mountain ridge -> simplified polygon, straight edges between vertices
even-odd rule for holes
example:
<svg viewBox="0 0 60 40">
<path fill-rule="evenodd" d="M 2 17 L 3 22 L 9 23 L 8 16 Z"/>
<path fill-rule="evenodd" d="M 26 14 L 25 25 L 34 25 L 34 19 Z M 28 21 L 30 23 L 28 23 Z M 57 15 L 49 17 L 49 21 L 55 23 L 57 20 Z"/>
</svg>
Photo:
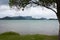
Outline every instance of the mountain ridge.
<svg viewBox="0 0 60 40">
<path fill-rule="evenodd" d="M 48 19 L 43 17 L 39 18 L 34 18 L 31 16 L 17 16 L 13 17 L 5 16 L 7 17 L 0 18 L 0 20 L 58 20 L 54 18 L 50 18 Z"/>
</svg>

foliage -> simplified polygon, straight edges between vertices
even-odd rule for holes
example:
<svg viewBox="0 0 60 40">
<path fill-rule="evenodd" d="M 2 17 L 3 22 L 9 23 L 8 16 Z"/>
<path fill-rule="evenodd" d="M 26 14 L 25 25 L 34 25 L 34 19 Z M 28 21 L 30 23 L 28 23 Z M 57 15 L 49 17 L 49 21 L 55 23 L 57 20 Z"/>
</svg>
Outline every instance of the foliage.
<svg viewBox="0 0 60 40">
<path fill-rule="evenodd" d="M 35 1 L 35 2 L 31 0 L 9 0 L 9 4 L 12 8 L 12 6 L 16 6 L 18 8 L 24 7 L 23 8 L 27 6 L 29 4 L 34 3 L 38 4 L 41 3 L 39 4 L 44 5 L 48 6 L 54 3 L 56 3 L 56 0 L 43 0 Z"/>
<path fill-rule="evenodd" d="M 40 5 L 47 7 L 53 5 L 54 8 L 55 6 L 56 0 L 40 0 L 38 1 L 42 4 Z"/>
<path fill-rule="evenodd" d="M 58 40 L 58 36 L 57 35 L 53 36 L 43 35 L 44 34 L 39 35 L 41 34 L 37 34 L 29 35 L 31 34 L 23 35 L 19 35 L 18 33 L 12 32 L 7 32 L 0 34 L 0 40 Z"/>
<path fill-rule="evenodd" d="M 27 5 L 28 5 L 30 0 L 9 0 L 9 5 L 12 6 L 16 6 L 18 8 L 24 7 L 23 8 Z"/>
</svg>

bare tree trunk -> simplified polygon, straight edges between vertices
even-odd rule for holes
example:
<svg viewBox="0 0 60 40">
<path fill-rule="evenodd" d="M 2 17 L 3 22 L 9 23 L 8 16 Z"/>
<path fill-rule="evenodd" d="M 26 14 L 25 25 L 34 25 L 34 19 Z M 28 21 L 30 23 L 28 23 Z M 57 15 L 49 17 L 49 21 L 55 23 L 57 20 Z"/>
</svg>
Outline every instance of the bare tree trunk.
<svg viewBox="0 0 60 40">
<path fill-rule="evenodd" d="M 56 0 L 57 2 L 57 11 L 58 11 L 56 15 L 57 15 L 59 23 L 59 40 L 60 38 L 60 0 Z"/>
<path fill-rule="evenodd" d="M 60 11 L 60 9 L 57 14 L 56 13 L 59 23 L 59 40 L 60 38 L 60 15 L 59 17 L 60 13 L 59 15 Z"/>
<path fill-rule="evenodd" d="M 56 13 L 59 23 L 59 40 L 60 38 L 60 15 L 59 17 L 60 13 L 59 15 L 60 11 L 60 9 L 57 14 Z"/>
</svg>

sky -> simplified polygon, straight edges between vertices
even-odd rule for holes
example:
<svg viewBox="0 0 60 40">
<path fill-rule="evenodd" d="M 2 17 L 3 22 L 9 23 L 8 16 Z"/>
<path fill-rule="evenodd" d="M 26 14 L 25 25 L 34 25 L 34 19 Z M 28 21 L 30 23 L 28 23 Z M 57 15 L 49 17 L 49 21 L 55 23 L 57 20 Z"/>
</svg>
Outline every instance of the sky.
<svg viewBox="0 0 60 40">
<path fill-rule="evenodd" d="M 39 6 L 33 7 L 33 6 L 29 8 L 25 8 L 25 10 L 24 11 L 20 10 L 16 10 L 18 9 L 14 7 L 12 8 L 10 8 L 8 4 L 9 0 L 0 0 L 0 18 L 2 18 L 8 16 L 12 17 L 15 16 L 31 16 L 35 18 L 39 18 L 43 17 L 48 18 L 57 18 L 55 13 L 51 10 L 44 7 Z M 54 10 L 56 10 L 55 8 Z"/>
</svg>

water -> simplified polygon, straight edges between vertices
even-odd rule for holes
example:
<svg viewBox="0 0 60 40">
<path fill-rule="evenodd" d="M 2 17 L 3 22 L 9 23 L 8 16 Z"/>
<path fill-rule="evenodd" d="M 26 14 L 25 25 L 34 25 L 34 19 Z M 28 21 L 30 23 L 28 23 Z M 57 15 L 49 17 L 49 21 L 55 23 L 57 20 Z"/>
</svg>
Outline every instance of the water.
<svg viewBox="0 0 60 40">
<path fill-rule="evenodd" d="M 22 34 L 41 34 L 54 35 L 58 35 L 59 31 L 59 25 L 58 20 L 0 20 L 0 33 L 11 31 L 16 32 Z"/>
</svg>

